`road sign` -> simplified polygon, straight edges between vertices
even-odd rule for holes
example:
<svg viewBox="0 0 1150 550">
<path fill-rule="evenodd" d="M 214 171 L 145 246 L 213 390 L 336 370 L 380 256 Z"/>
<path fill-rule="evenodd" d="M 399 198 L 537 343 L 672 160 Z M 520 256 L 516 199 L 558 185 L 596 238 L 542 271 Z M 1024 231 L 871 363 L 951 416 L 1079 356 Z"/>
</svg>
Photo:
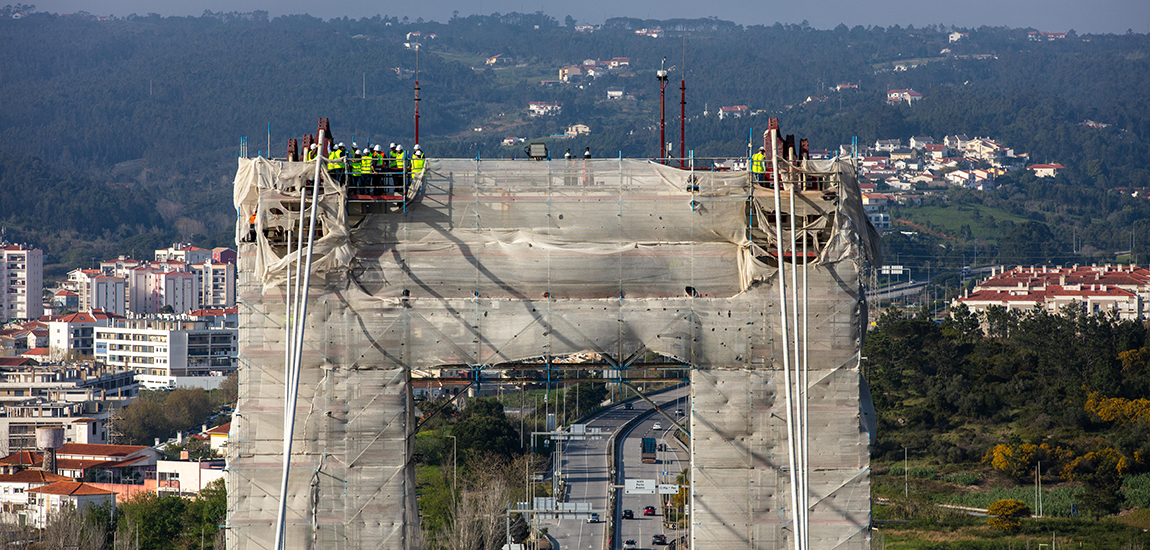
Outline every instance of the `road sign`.
<svg viewBox="0 0 1150 550">
<path fill-rule="evenodd" d="M 673 484 L 658 484 L 658 494 L 662 495 L 669 494 L 678 494 L 680 489 L 679 485 Z"/>
<path fill-rule="evenodd" d="M 880 273 L 886 275 L 902 275 L 904 270 L 904 266 L 900 265 L 885 265 L 880 267 Z"/>
<path fill-rule="evenodd" d="M 625 494 L 656 494 L 656 480 L 650 479 L 627 479 L 625 482 Z"/>
</svg>

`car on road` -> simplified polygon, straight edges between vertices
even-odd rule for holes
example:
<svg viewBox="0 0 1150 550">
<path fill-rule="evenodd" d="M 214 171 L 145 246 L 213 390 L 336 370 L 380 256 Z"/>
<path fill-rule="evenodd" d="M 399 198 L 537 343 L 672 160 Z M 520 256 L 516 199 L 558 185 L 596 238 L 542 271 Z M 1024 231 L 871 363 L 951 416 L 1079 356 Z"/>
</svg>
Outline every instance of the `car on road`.
<svg viewBox="0 0 1150 550">
<path fill-rule="evenodd" d="M 654 506 L 646 506 L 643 510 L 644 517 L 645 516 L 655 516 L 656 514 L 656 510 Z"/>
<path fill-rule="evenodd" d="M 622 515 L 622 519 L 634 519 L 634 515 L 633 511 L 629 509 L 624 509 Z"/>
<path fill-rule="evenodd" d="M 633 404 L 630 402 L 628 402 L 624 404 L 624 409 L 627 410 L 633 410 Z"/>
<path fill-rule="evenodd" d="M 623 550 L 637 550 L 638 548 L 636 541 L 633 539 L 628 539 L 624 541 Z"/>
<path fill-rule="evenodd" d="M 664 534 L 656 534 L 652 536 L 652 545 L 666 545 L 667 543 L 666 538 Z"/>
<path fill-rule="evenodd" d="M 663 443 L 659 443 L 657 446 L 657 451 L 666 451 L 666 445 Z"/>
<path fill-rule="evenodd" d="M 684 412 L 683 409 L 677 409 L 676 411 L 676 415 L 679 416 L 684 416 Z"/>
<path fill-rule="evenodd" d="M 661 430 L 662 428 L 662 426 L 660 422 L 655 422 L 653 425 L 653 429 L 656 430 Z"/>
<path fill-rule="evenodd" d="M 598 513 L 591 513 L 587 520 L 587 523 L 599 523 L 600 521 L 600 517 Z"/>
</svg>

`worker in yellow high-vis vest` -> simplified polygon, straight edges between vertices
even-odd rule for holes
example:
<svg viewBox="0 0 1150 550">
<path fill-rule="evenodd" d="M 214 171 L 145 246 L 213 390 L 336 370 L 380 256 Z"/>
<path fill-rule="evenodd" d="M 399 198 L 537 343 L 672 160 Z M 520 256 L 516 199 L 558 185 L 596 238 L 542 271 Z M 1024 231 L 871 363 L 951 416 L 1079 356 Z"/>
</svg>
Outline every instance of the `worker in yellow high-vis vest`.
<svg viewBox="0 0 1150 550">
<path fill-rule="evenodd" d="M 754 182 L 759 183 L 764 183 L 766 180 L 765 173 L 766 164 L 765 151 L 765 147 L 760 147 L 758 151 L 751 158 L 751 170 Z"/>
</svg>

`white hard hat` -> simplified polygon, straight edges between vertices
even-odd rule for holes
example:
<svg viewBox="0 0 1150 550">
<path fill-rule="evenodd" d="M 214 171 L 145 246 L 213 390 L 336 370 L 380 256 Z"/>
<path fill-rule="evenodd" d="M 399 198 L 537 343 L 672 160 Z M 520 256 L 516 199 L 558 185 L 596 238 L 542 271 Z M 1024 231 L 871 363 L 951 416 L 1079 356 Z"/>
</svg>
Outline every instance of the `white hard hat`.
<svg viewBox="0 0 1150 550">
<path fill-rule="evenodd" d="M 317 144 L 314 143 L 310 145 L 310 149 L 317 149 Z"/>
<path fill-rule="evenodd" d="M 365 148 L 361 150 L 361 155 L 368 155 L 369 153 L 369 149 Z"/>
<path fill-rule="evenodd" d="M 403 149 L 402 145 L 396 145 L 396 150 L 398 151 L 402 151 Z"/>
<path fill-rule="evenodd" d="M 358 146 L 356 142 L 353 142 L 351 147 L 358 148 Z"/>
<path fill-rule="evenodd" d="M 341 142 L 336 146 L 342 148 L 346 146 L 343 144 L 345 143 Z"/>
<path fill-rule="evenodd" d="M 378 152 L 382 148 L 378 144 L 374 146 L 373 150 Z"/>
<path fill-rule="evenodd" d="M 765 151 L 765 147 L 761 146 L 759 148 L 760 151 Z"/>
<path fill-rule="evenodd" d="M 419 151 L 417 150 L 421 150 L 421 148 L 419 144 L 417 144 L 414 146 L 414 150 Z"/>
<path fill-rule="evenodd" d="M 391 148 L 395 148 L 396 146 L 396 144 L 395 143 L 391 143 L 389 147 Z"/>
</svg>

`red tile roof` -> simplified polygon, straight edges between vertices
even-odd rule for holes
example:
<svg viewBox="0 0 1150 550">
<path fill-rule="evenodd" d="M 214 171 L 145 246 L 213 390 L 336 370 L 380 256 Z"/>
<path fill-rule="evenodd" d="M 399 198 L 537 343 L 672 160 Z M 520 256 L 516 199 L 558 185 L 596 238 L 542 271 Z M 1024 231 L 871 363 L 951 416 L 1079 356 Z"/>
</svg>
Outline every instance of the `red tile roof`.
<svg viewBox="0 0 1150 550">
<path fill-rule="evenodd" d="M 45 486 L 29 489 L 28 492 L 33 493 L 75 496 L 101 495 L 116 494 L 112 491 L 103 489 L 85 483 L 72 481 L 59 481 Z"/>
<path fill-rule="evenodd" d="M 72 481 L 72 478 L 36 469 L 25 469 L 13 474 L 0 474 L 0 483 L 52 483 L 60 481 Z"/>
<path fill-rule="evenodd" d="M 18 451 L 0 459 L 0 463 L 12 465 L 37 465 L 42 464 L 43 459 L 42 454 L 29 451 Z"/>
<path fill-rule="evenodd" d="M 230 422 L 226 423 L 211 429 L 203 433 L 210 435 L 228 435 L 230 428 Z"/>
<path fill-rule="evenodd" d="M 34 359 L 23 357 L 0 357 L 0 367 L 15 367 L 31 365 L 34 366 L 40 364 Z"/>
<path fill-rule="evenodd" d="M 91 456 L 120 457 L 125 457 L 148 448 L 144 446 L 124 445 L 109 445 L 93 444 L 67 443 L 60 448 L 57 453 L 58 456 L 72 455 Z"/>
</svg>

